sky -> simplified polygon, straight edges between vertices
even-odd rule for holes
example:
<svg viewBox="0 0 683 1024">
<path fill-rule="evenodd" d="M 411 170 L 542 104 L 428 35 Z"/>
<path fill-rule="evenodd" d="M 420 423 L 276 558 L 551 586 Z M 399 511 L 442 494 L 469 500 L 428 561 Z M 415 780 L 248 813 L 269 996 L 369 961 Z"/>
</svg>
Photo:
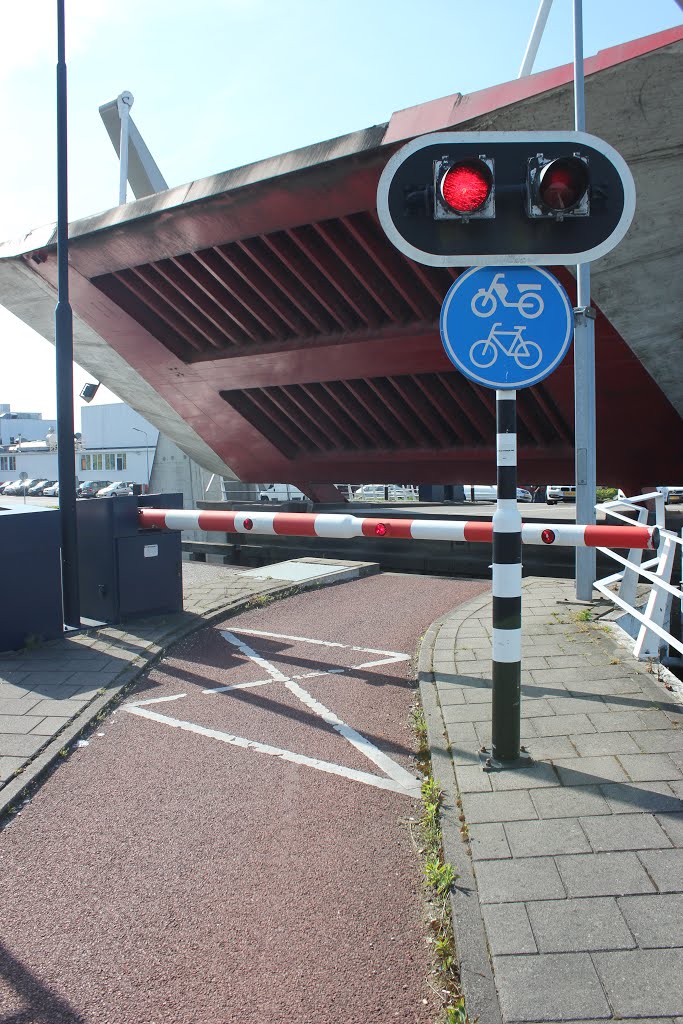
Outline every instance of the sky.
<svg viewBox="0 0 683 1024">
<path fill-rule="evenodd" d="M 389 120 L 392 112 L 456 92 L 466 93 L 517 78 L 540 0 L 366 0 L 191 0 L 142 0 L 128 5 L 116 0 L 65 0 L 68 91 L 69 220 L 110 209 L 118 203 L 118 161 L 97 109 L 126 89 L 134 94 L 133 119 L 170 187 Z M 4 154 L 0 166 L 0 242 L 21 238 L 28 230 L 56 221 L 56 0 L 4 1 L 0 39 L 0 121 Z M 40 411 L 47 419 L 56 416 L 54 347 L 0 306 L 0 403 L 10 403 L 15 411 Z M 675 0 L 583 0 L 584 52 L 586 58 L 610 46 L 682 24 L 683 12 Z M 573 61 L 572 0 L 554 0 L 533 72 Z M 81 386 L 93 377 L 74 367 L 76 429 L 80 426 Z M 117 397 L 101 386 L 94 403 L 117 401 Z"/>
</svg>

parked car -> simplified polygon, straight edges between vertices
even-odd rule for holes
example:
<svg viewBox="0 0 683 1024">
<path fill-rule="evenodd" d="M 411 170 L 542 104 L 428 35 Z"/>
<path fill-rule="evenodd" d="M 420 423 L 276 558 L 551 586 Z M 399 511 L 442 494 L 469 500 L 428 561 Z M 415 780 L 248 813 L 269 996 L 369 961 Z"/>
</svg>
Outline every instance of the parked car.
<svg viewBox="0 0 683 1024">
<path fill-rule="evenodd" d="M 4 494 L 11 496 L 22 496 L 27 494 L 30 487 L 38 483 L 39 481 L 35 479 L 28 479 L 16 481 L 9 486 L 5 488 Z"/>
<path fill-rule="evenodd" d="M 96 497 L 112 497 L 120 495 L 132 495 L 132 483 L 120 481 L 112 483 L 98 491 Z"/>
<path fill-rule="evenodd" d="M 55 497 L 59 495 L 59 484 L 60 483 L 56 482 L 51 485 L 44 488 L 43 492 L 43 496 Z"/>
<path fill-rule="evenodd" d="M 548 485 L 546 491 L 546 503 L 549 505 L 554 505 L 561 502 L 576 502 L 576 490 L 575 485 Z"/>
<path fill-rule="evenodd" d="M 415 487 L 408 485 L 384 484 L 365 484 L 358 488 L 353 493 L 353 500 L 368 501 L 379 501 L 388 500 L 394 502 L 412 501 L 417 499 L 417 492 Z"/>
<path fill-rule="evenodd" d="M 497 485 L 464 484 L 463 487 L 466 502 L 473 501 L 484 501 L 495 502 L 497 499 Z M 518 487 L 516 491 L 518 502 L 532 502 L 532 497 L 531 492 L 525 488 Z"/>
<path fill-rule="evenodd" d="M 307 500 L 305 495 L 298 489 L 292 485 L 286 484 L 270 484 L 265 489 L 260 491 L 259 496 L 261 502 L 278 502 L 295 500 L 296 501 L 303 501 Z"/>
<path fill-rule="evenodd" d="M 27 493 L 32 496 L 39 496 L 43 495 L 44 488 L 51 485 L 56 481 L 52 480 L 45 479 L 39 481 L 31 487 L 29 488 Z"/>
<path fill-rule="evenodd" d="M 22 482 L 18 480 L 6 480 L 0 484 L 0 494 L 5 493 L 5 489 L 15 484 Z"/>
<path fill-rule="evenodd" d="M 76 493 L 78 498 L 92 498 L 97 496 L 98 491 L 108 486 L 112 482 L 108 480 L 93 480 L 91 481 L 86 481 L 79 485 Z"/>
</svg>

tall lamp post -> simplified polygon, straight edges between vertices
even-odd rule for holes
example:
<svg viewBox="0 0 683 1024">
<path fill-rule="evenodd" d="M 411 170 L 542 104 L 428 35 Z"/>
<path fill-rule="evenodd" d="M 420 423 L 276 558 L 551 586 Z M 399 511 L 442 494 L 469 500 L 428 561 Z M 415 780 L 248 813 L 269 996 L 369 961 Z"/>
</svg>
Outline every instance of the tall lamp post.
<svg viewBox="0 0 683 1024">
<path fill-rule="evenodd" d="M 145 437 L 146 468 L 147 482 L 148 489 L 150 484 L 149 455 L 148 436 L 147 432 L 140 428 L 135 428 L 131 428 L 136 432 L 142 433 Z"/>
</svg>

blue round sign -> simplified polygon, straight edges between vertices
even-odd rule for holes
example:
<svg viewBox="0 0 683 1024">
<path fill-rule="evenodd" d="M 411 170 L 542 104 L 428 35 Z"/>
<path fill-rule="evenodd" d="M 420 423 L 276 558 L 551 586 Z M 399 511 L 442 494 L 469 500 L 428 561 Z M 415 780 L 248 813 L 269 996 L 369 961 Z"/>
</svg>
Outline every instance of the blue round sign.
<svg viewBox="0 0 683 1024">
<path fill-rule="evenodd" d="M 550 374 L 564 358 L 571 342 L 573 331 L 573 311 L 566 291 L 552 275 L 541 268 L 529 266 L 473 268 L 460 275 L 449 290 L 442 305 L 440 327 L 444 348 L 451 362 L 470 379 L 487 387 L 503 390 L 519 389 L 535 384 Z"/>
</svg>

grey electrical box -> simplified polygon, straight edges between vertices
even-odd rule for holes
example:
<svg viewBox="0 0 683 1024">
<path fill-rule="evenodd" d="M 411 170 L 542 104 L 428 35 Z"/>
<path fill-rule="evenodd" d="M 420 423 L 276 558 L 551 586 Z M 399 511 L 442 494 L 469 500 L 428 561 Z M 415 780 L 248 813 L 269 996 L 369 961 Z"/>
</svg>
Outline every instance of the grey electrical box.
<svg viewBox="0 0 683 1024">
<path fill-rule="evenodd" d="M 138 507 L 182 508 L 182 494 L 126 496 L 78 500 L 77 505 L 81 617 L 98 621 L 114 623 L 130 618 L 181 611 L 183 604 L 182 581 L 181 538 L 180 531 L 140 530 L 138 520 Z"/>
</svg>

